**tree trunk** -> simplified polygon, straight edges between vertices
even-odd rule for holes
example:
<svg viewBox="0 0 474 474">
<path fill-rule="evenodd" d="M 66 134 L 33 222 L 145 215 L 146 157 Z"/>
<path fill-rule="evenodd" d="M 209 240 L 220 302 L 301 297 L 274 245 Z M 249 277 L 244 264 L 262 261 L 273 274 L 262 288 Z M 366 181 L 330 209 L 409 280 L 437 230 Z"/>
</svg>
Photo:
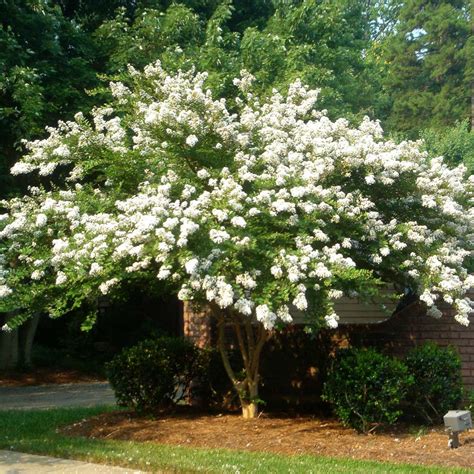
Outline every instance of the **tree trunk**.
<svg viewBox="0 0 474 474">
<path fill-rule="evenodd" d="M 258 381 L 254 382 L 247 382 L 248 387 L 247 392 L 248 390 L 248 399 L 241 399 L 242 415 L 244 419 L 249 419 L 256 418 L 259 412 L 258 407 L 258 390 L 259 388 Z"/>
<path fill-rule="evenodd" d="M 19 354 L 18 339 L 19 341 L 18 329 L 16 329 L 8 332 L 0 330 L 0 370 L 10 370 L 16 368 L 19 362 Z M 6 314 L 5 319 L 5 324 L 14 316 L 11 314 Z"/>
<path fill-rule="evenodd" d="M 242 402 L 242 415 L 244 419 L 253 419 L 257 417 L 258 415 L 258 407 L 257 403 L 252 402 L 250 403 Z"/>
<path fill-rule="evenodd" d="M 20 330 L 19 346 L 20 356 L 20 361 L 22 365 L 28 367 L 32 365 L 31 354 L 32 356 L 32 347 L 34 339 L 38 325 L 40 316 L 38 312 L 28 320 Z"/>
<path fill-rule="evenodd" d="M 224 315 L 220 312 L 217 313 L 218 325 L 218 345 L 224 367 L 239 397 L 242 409 L 242 418 L 249 419 L 258 417 L 258 393 L 260 376 L 259 372 L 260 358 L 263 347 L 269 336 L 269 332 L 265 329 L 261 323 L 253 325 L 250 320 L 235 313 L 228 313 Z M 233 326 L 242 358 L 244 373 L 244 378 L 237 377 L 231 365 L 229 360 L 225 338 L 225 327 L 227 321 Z"/>
<path fill-rule="evenodd" d="M 11 370 L 17 368 L 21 365 L 26 367 L 31 366 L 32 362 L 31 358 L 32 352 L 32 347 L 38 324 L 40 315 L 36 314 L 31 318 L 25 322 L 23 326 L 17 329 L 8 332 L 0 330 L 0 370 Z M 14 316 L 8 313 L 5 318 L 5 323 Z"/>
</svg>

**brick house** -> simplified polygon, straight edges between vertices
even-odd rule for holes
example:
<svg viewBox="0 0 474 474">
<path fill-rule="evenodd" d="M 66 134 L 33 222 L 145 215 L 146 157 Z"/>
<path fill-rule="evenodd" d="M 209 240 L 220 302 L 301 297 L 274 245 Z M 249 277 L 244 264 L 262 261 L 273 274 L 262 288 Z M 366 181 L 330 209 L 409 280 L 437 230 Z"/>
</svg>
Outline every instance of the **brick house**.
<svg viewBox="0 0 474 474">
<path fill-rule="evenodd" d="M 337 330 L 323 330 L 323 337 L 330 339 L 335 346 L 354 344 L 376 347 L 396 356 L 402 356 L 410 349 L 427 341 L 432 341 L 443 346 L 453 345 L 458 351 L 462 362 L 462 374 L 465 386 L 469 390 L 474 390 L 474 323 L 467 327 L 462 326 L 453 319 L 453 309 L 447 305 L 440 307 L 443 313 L 441 319 L 435 319 L 426 315 L 426 311 L 420 303 L 415 302 L 398 311 L 393 308 L 388 307 L 388 313 L 381 310 L 380 305 L 361 304 L 347 298 L 342 298 L 338 303 L 336 311 L 340 316 L 340 325 Z M 200 346 L 210 345 L 213 341 L 213 330 L 212 321 L 208 310 L 196 311 L 188 304 L 184 304 L 182 316 L 184 335 Z M 474 299 L 474 289 L 467 295 Z M 304 322 L 300 319 L 296 318 L 296 324 Z"/>
<path fill-rule="evenodd" d="M 418 303 L 414 303 L 381 323 L 368 326 L 347 328 L 352 334 L 352 338 L 357 337 L 360 343 L 387 349 L 391 353 L 398 356 L 402 356 L 411 348 L 428 341 L 432 341 L 442 346 L 453 346 L 458 350 L 462 364 L 462 374 L 465 387 L 470 390 L 474 390 L 474 321 L 469 327 L 462 326 L 454 320 L 452 307 L 446 304 L 440 307 L 443 313 L 442 317 L 438 319 L 427 316 L 424 307 Z M 467 295 L 474 300 L 474 289 Z"/>
</svg>

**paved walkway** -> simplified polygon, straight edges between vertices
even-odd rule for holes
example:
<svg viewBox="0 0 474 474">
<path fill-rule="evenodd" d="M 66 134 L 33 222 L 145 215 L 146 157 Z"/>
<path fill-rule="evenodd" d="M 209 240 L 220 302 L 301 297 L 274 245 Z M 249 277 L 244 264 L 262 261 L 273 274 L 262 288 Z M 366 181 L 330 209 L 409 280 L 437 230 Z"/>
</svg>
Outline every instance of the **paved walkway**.
<svg viewBox="0 0 474 474">
<path fill-rule="evenodd" d="M 66 407 L 88 407 L 100 405 L 111 405 L 115 404 L 115 398 L 112 390 L 107 382 L 96 382 L 92 383 L 85 383 L 35 386 L 17 387 L 0 387 L 0 410 L 15 409 L 44 409 Z"/>
<path fill-rule="evenodd" d="M 0 450 L 0 474 L 50 474 L 48 473 L 64 474 L 141 474 L 142 471 L 118 467 L 109 466 L 56 458 Z"/>
</svg>

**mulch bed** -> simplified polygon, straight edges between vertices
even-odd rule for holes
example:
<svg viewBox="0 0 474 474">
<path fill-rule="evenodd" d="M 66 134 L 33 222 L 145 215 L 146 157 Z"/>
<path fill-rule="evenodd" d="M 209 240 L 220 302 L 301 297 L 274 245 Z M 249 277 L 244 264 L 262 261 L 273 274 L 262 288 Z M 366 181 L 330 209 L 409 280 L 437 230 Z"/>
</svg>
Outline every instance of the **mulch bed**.
<svg viewBox="0 0 474 474">
<path fill-rule="evenodd" d="M 370 435 L 359 434 L 332 419 L 324 419 L 307 416 L 295 417 L 264 415 L 254 420 L 244 420 L 236 414 L 217 414 L 219 415 L 180 413 L 163 416 L 154 419 L 142 417 L 126 412 L 114 412 L 100 415 L 77 423 L 62 430 L 63 434 L 93 438 L 138 441 L 149 441 L 161 444 L 210 448 L 219 448 L 278 453 L 292 455 L 304 454 L 372 460 L 451 467 L 453 466 L 474 468 L 474 431 L 461 434 L 461 447 L 453 450 L 447 448 L 448 438 L 442 427 L 430 428 L 423 431 L 401 425 L 393 429 Z"/>
<path fill-rule="evenodd" d="M 38 368 L 31 372 L 22 372 L 0 373 L 0 387 L 13 386 L 26 386 L 50 384 L 59 384 L 80 383 L 102 381 L 103 379 L 97 376 L 88 374 L 84 374 L 78 371 L 72 370 L 59 370 L 44 368 Z"/>
</svg>

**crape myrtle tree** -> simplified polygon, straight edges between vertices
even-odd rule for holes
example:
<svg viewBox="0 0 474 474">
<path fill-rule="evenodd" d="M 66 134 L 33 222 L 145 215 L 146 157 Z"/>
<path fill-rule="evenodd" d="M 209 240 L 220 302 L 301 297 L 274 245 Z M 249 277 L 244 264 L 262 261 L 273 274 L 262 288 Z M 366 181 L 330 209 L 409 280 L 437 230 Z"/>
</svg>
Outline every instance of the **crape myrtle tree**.
<svg viewBox="0 0 474 474">
<path fill-rule="evenodd" d="M 334 122 L 315 108 L 318 93 L 295 81 L 283 95 L 275 91 L 268 97 L 259 99 L 252 91 L 252 76 L 244 71 L 234 82 L 233 100 L 216 99 L 206 87 L 206 74 L 191 71 L 168 74 L 157 61 L 140 72 L 132 68 L 127 83 L 110 83 L 113 99 L 87 117 L 78 112 L 74 121 L 59 123 L 44 140 L 27 143 L 28 152 L 12 169 L 12 174 L 31 173 L 62 178 L 47 188 L 31 187 L 28 194 L 2 203 L 7 210 L 1 217 L 0 311 L 18 311 L 3 329 L 8 331 L 39 310 L 56 317 L 103 294 L 113 294 L 123 282 L 137 274 L 149 281 L 162 280 L 169 283 L 181 300 L 211 307 L 217 322 L 220 352 L 226 370 L 241 400 L 244 417 L 254 417 L 257 412 L 260 355 L 265 342 L 275 330 L 291 322 L 295 310 L 305 313 L 310 321 L 336 328 L 338 320 L 333 303 L 343 295 L 364 299 L 376 296 L 388 282 L 416 290 L 434 318 L 441 316 L 436 304 L 443 299 L 456 307 L 456 319 L 467 326 L 471 303 L 464 294 L 474 281 L 464 267 L 473 245 L 473 178 L 464 179 L 465 167 L 448 168 L 441 157 L 429 158 L 416 142 L 385 141 L 378 123 L 365 119 L 354 129 L 343 118 Z M 243 371 L 236 371 L 229 361 L 223 331 L 231 326 L 243 361 Z"/>
</svg>

